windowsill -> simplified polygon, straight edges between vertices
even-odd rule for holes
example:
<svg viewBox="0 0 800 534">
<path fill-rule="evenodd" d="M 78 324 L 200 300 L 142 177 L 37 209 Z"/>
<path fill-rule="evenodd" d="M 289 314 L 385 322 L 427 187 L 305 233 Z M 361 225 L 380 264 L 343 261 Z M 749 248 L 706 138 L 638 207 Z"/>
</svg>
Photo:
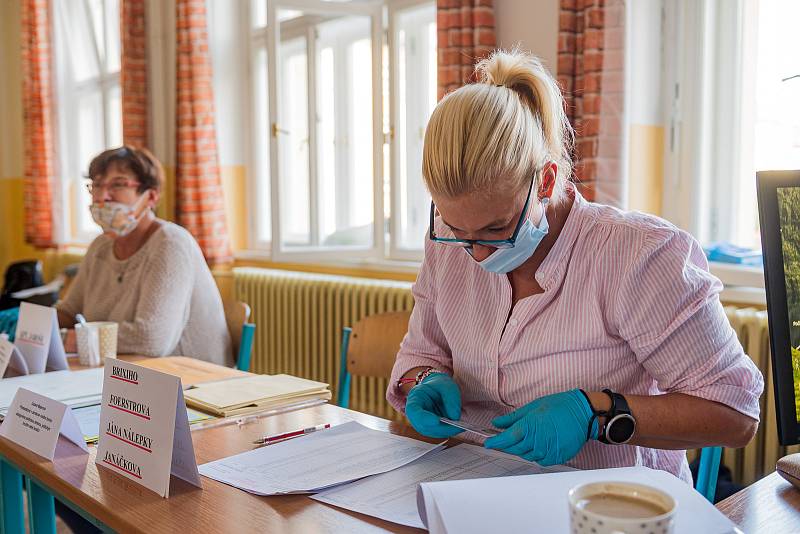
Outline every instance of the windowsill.
<svg viewBox="0 0 800 534">
<path fill-rule="evenodd" d="M 421 262 L 383 259 L 343 259 L 335 261 L 326 260 L 316 261 L 277 262 L 271 258 L 268 252 L 256 250 L 239 250 L 234 253 L 235 265 L 240 266 L 262 266 L 266 268 L 275 268 L 305 270 L 316 272 L 327 272 L 331 274 L 340 274 L 378 278 L 384 276 L 388 278 L 413 281 L 418 273 Z"/>
<path fill-rule="evenodd" d="M 720 279 L 724 287 L 719 299 L 724 303 L 732 303 L 759 306 L 766 306 L 766 295 L 764 287 L 764 277 L 763 268 L 715 262 L 709 262 L 709 269 L 711 273 Z"/>
</svg>

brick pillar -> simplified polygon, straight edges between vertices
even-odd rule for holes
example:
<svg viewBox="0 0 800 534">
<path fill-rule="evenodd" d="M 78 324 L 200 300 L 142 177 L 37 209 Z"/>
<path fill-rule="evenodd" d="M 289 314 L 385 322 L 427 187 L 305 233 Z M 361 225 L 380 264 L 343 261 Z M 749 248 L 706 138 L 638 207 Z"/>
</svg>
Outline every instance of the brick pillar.
<svg viewBox="0 0 800 534">
<path fill-rule="evenodd" d="M 437 0 L 438 90 L 438 96 L 440 100 L 445 94 L 473 81 L 474 65 L 495 48 L 495 26 L 493 0 Z"/>
<path fill-rule="evenodd" d="M 177 104 L 176 114 L 177 122 L 176 209 L 177 221 L 195 236 L 209 264 L 213 265 L 230 262 L 232 258 L 228 235 L 216 140 L 214 100 L 212 82 L 212 69 L 208 43 L 205 0 L 176 0 L 176 46 L 177 68 L 176 76 Z"/>
<path fill-rule="evenodd" d="M 120 13 L 121 63 L 120 80 L 122 99 L 122 117 L 123 143 L 139 147 L 148 147 L 148 101 L 145 11 L 145 0 L 121 0 Z"/>
<path fill-rule="evenodd" d="M 23 114 L 24 176 L 25 240 L 36 247 L 43 248 L 54 246 L 54 227 L 53 196 L 56 164 L 53 83 L 54 85 L 51 38 L 51 16 L 48 0 L 23 0 L 22 5 L 22 33 Z"/>
<path fill-rule="evenodd" d="M 589 199 L 621 206 L 624 183 L 623 139 L 624 117 L 624 80 L 625 0 L 561 0 L 558 51 L 558 77 L 567 105 L 567 113 L 576 133 L 574 180 L 578 182 L 581 192 Z"/>
</svg>

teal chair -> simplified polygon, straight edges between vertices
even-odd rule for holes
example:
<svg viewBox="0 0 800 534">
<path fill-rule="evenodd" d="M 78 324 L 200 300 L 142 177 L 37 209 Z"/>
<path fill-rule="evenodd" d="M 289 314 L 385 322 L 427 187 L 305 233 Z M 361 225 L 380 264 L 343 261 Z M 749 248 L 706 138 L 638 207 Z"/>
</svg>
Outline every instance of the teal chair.
<svg viewBox="0 0 800 534">
<path fill-rule="evenodd" d="M 340 366 L 337 391 L 337 405 L 343 408 L 349 408 L 352 375 L 389 378 L 402 341 L 408 329 L 410 311 L 383 313 L 366 317 L 357 322 L 352 328 L 344 327 L 340 352 Z"/>
<path fill-rule="evenodd" d="M 224 305 L 226 321 L 233 345 L 234 352 L 236 355 L 236 363 L 237 369 L 244 371 L 249 372 L 254 338 L 255 324 L 248 322 L 251 312 L 249 305 L 243 302 L 225 302 Z"/>
<path fill-rule="evenodd" d="M 16 327 L 19 315 L 19 308 L 17 307 L 0 311 L 0 333 L 4 333 L 8 335 L 9 341 L 13 342 L 15 337 Z"/>
<path fill-rule="evenodd" d="M 704 447 L 701 451 L 697 480 L 694 488 L 703 495 L 709 502 L 714 503 L 718 475 L 721 459 L 722 451 L 722 447 Z"/>
</svg>

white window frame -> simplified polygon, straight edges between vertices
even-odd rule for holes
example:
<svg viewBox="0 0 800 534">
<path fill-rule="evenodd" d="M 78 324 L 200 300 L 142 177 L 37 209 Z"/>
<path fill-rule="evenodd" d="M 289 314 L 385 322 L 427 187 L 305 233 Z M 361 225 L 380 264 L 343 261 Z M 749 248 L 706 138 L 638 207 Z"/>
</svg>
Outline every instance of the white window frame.
<svg viewBox="0 0 800 534">
<path fill-rule="evenodd" d="M 400 181 L 401 159 L 406 156 L 401 149 L 401 141 L 400 136 L 396 135 L 400 109 L 399 48 L 395 41 L 397 33 L 396 21 L 398 12 L 432 3 L 430 0 L 391 0 L 388 4 L 388 37 L 389 56 L 390 134 L 391 147 L 390 152 L 391 169 L 390 186 L 391 215 L 389 233 L 390 232 L 388 258 L 392 260 L 411 261 L 421 261 L 424 255 L 424 246 L 416 250 L 399 247 L 401 228 L 401 186 Z"/>
<path fill-rule="evenodd" d="M 268 68 L 270 139 L 271 215 L 272 222 L 271 257 L 277 261 L 317 261 L 377 257 L 384 248 L 383 219 L 383 168 L 382 93 L 383 3 L 378 1 L 351 3 L 328 2 L 311 0 L 282 0 L 268 3 L 267 10 Z M 294 247 L 287 251 L 281 243 L 279 160 L 277 136 L 281 124 L 278 81 L 279 61 L 278 55 L 280 32 L 277 28 L 277 9 L 296 9 L 307 13 L 367 16 L 371 18 L 373 151 L 373 242 L 371 247 L 323 247 L 308 248 Z M 313 122 L 316 95 L 314 89 L 308 92 L 309 104 L 309 135 L 313 148 L 316 126 Z M 308 53 L 309 88 L 317 87 L 313 79 L 315 53 Z M 309 166 L 312 186 L 314 181 L 316 160 L 316 151 L 311 149 Z M 310 187 L 312 225 L 316 216 L 315 197 L 319 191 Z"/>
<path fill-rule="evenodd" d="M 120 71 L 108 72 L 98 49 L 96 36 L 92 35 L 90 40 L 99 71 L 97 76 L 80 82 L 74 82 L 69 59 L 59 57 L 59 50 L 55 47 L 57 83 L 57 95 L 59 119 L 58 123 L 59 155 L 59 170 L 62 198 L 67 199 L 67 206 L 62 205 L 60 211 L 61 224 L 56 237 L 57 242 L 66 243 L 87 244 L 100 234 L 99 226 L 96 232 L 83 232 L 72 224 L 77 222 L 74 214 L 81 209 L 88 210 L 82 197 L 83 175 L 74 176 L 72 171 L 79 170 L 85 172 L 77 158 L 76 150 L 68 150 L 74 138 L 74 127 L 78 122 L 78 102 L 81 96 L 99 91 L 102 102 L 103 130 L 103 140 L 106 147 L 110 146 L 111 119 L 109 115 L 110 93 L 115 89 L 119 89 L 121 95 Z M 94 32 L 88 0 L 57 0 L 61 1 L 80 1 L 90 28 Z M 107 21 L 105 10 L 105 2 L 103 2 L 103 23 Z M 60 20 L 55 23 L 64 25 L 69 21 Z M 107 42 L 109 32 L 103 32 Z M 76 185 L 71 193 L 70 185 Z M 104 46 L 109 49 L 108 41 Z"/>
<path fill-rule="evenodd" d="M 665 137 L 663 216 L 678 226 L 690 232 L 703 244 L 720 237 L 728 241 L 735 233 L 735 214 L 732 208 L 738 202 L 740 170 L 746 157 L 742 152 L 747 132 L 742 131 L 741 99 L 746 68 L 743 56 L 743 18 L 747 0 L 678 0 L 664 3 L 664 49 L 664 107 L 668 116 L 668 127 Z"/>
</svg>

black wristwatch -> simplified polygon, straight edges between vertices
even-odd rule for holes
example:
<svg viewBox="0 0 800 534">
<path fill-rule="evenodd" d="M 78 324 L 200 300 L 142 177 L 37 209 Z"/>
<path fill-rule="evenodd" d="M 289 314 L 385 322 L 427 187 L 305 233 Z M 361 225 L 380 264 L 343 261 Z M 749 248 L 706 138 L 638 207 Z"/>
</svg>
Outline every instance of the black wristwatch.
<svg viewBox="0 0 800 534">
<path fill-rule="evenodd" d="M 611 409 L 605 414 L 606 422 L 600 433 L 598 440 L 607 444 L 623 444 L 629 442 L 635 431 L 636 425 L 636 421 L 632 414 L 628 404 L 624 396 L 607 389 L 602 390 L 611 400 Z"/>
</svg>

